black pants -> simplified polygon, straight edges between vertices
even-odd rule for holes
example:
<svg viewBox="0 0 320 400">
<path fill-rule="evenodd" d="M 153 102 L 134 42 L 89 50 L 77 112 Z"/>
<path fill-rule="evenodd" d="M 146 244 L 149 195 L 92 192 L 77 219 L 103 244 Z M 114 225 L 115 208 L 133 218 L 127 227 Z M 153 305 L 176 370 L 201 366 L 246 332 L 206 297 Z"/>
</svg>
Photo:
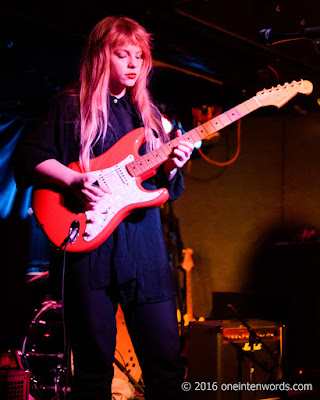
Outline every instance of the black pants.
<svg viewBox="0 0 320 400">
<path fill-rule="evenodd" d="M 113 377 L 113 366 L 116 338 L 116 328 L 115 315 L 119 301 L 124 313 L 128 330 L 136 352 L 142 372 L 145 385 L 145 394 L 146 400 L 176 400 L 182 398 L 183 393 L 181 389 L 184 373 L 184 367 L 180 354 L 180 338 L 178 332 L 175 303 L 174 299 L 158 303 L 137 304 L 132 300 L 126 299 L 126 288 L 111 291 L 107 289 L 94 290 L 90 288 L 87 266 L 78 266 L 75 272 L 67 275 L 65 297 L 67 329 L 70 337 L 74 360 L 74 377 L 72 389 L 72 400 L 106 400 L 111 398 L 111 384 Z"/>
</svg>

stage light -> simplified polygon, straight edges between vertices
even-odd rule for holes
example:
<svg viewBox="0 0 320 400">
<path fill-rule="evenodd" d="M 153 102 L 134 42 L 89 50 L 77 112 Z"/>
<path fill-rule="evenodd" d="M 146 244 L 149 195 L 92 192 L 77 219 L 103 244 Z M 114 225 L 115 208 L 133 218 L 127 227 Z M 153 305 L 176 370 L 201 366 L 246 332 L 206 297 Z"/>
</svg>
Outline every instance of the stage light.
<svg viewBox="0 0 320 400">
<path fill-rule="evenodd" d="M 182 122 L 178 121 L 173 120 L 173 124 L 174 128 L 176 125 L 177 129 L 181 130 L 182 134 L 185 134 L 186 132 L 183 128 L 181 123 Z M 194 142 L 194 146 L 197 150 L 198 149 L 202 146 L 202 140 L 199 141 L 195 143 Z"/>
<path fill-rule="evenodd" d="M 166 133 L 169 135 L 169 133 L 172 139 L 174 135 L 174 132 L 176 132 L 176 130 L 180 130 L 184 135 L 186 132 L 183 128 L 181 123 L 178 119 L 177 121 L 173 115 L 172 119 L 171 120 L 165 113 L 161 114 L 161 118 L 162 124 Z M 198 149 L 202 146 L 202 140 L 198 141 L 199 142 L 194 143 L 195 148 Z"/>
<path fill-rule="evenodd" d="M 172 130 L 172 126 L 173 128 L 172 122 L 164 115 L 161 116 L 162 124 L 166 133 L 169 134 Z"/>
</svg>

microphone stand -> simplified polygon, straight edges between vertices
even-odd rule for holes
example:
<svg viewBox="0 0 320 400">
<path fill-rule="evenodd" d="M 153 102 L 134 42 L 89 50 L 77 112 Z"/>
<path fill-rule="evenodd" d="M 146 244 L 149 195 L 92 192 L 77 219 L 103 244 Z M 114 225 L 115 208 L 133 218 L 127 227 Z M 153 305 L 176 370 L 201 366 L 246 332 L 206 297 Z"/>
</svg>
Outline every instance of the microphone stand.
<svg viewBox="0 0 320 400">
<path fill-rule="evenodd" d="M 251 344 L 257 344 L 257 343 L 261 344 L 263 348 L 267 351 L 274 361 L 276 361 L 274 353 L 269 349 L 269 348 L 261 339 L 257 334 L 253 328 L 239 315 L 239 313 L 232 304 L 228 304 L 227 307 L 232 311 L 234 315 L 247 329 L 249 333 L 249 343 L 252 348 Z"/>
<path fill-rule="evenodd" d="M 244 355 L 248 358 L 250 362 L 250 383 L 252 383 L 252 370 L 251 366 L 253 362 L 254 363 L 259 366 L 271 376 L 278 376 L 279 373 L 275 374 L 274 371 L 280 369 L 280 357 L 277 357 L 275 353 L 265 344 L 257 334 L 253 328 L 240 316 L 238 310 L 231 304 L 227 304 L 227 308 L 231 310 L 235 317 L 237 319 L 246 327 L 249 333 L 249 343 L 251 350 L 251 352 L 244 351 L 241 346 L 235 343 L 231 343 L 238 349 L 238 359 L 240 364 Z M 253 354 L 255 350 L 254 349 L 254 344 L 261 344 L 262 348 L 264 348 L 271 357 L 275 364 L 274 368 L 269 368 L 263 363 L 259 362 Z M 238 369 L 239 379 L 243 378 L 242 377 L 241 364 Z M 239 400 L 241 400 L 241 391 L 239 391 Z"/>
</svg>

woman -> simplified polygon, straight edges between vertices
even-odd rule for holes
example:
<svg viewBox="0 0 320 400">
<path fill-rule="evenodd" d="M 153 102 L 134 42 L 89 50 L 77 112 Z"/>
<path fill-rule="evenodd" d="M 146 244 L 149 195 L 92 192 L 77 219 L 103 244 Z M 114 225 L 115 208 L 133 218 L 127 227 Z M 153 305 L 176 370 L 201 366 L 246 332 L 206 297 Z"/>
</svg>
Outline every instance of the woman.
<svg viewBox="0 0 320 400">
<path fill-rule="evenodd" d="M 74 360 L 74 377 L 71 397 L 76 400 L 111 399 L 111 386 L 116 335 L 115 315 L 117 304 L 121 304 L 142 371 L 145 384 L 145 395 L 147 400 L 179 398 L 182 392 L 180 386 L 185 372 L 179 355 L 180 343 L 177 326 L 172 275 L 169 269 L 160 220 L 159 208 L 145 210 L 141 209 L 125 219 L 105 242 L 88 254 L 68 252 L 65 282 L 65 307 L 67 329 L 70 337 Z M 19 164 L 16 169 L 16 179 L 19 186 L 27 186 L 34 183 L 57 185 L 75 194 L 84 209 L 95 209 L 107 192 L 90 173 L 89 160 L 104 153 L 123 136 L 137 127 L 144 126 L 146 143 L 140 149 L 141 155 L 168 141 L 161 124 L 160 114 L 151 100 L 147 87 L 148 78 L 152 63 L 150 47 L 150 35 L 137 22 L 125 17 L 107 17 L 95 26 L 89 37 L 83 60 L 77 87 L 61 94 L 52 102 L 48 117 L 40 128 L 24 139 L 20 147 Z M 183 179 L 179 170 L 190 157 L 193 146 L 184 140 L 173 151 L 172 156 L 159 168 L 155 177 L 144 182 L 144 188 L 167 187 L 171 201 L 179 197 L 183 189 Z M 79 159 L 83 172 L 77 172 L 67 167 L 71 162 Z"/>
</svg>

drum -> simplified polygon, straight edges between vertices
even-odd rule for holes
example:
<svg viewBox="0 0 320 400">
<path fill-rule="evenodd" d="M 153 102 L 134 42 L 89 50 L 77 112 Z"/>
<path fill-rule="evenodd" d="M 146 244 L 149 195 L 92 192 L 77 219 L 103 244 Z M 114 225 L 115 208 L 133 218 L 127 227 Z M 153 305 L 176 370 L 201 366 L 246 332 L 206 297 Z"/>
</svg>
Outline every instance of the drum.
<svg viewBox="0 0 320 400">
<path fill-rule="evenodd" d="M 36 314 L 30 325 L 22 347 L 22 354 L 27 368 L 31 373 L 33 390 L 37 392 L 37 396 L 43 400 L 52 399 L 52 393 L 57 392 L 57 384 L 59 381 L 63 384 L 65 377 L 62 370 L 64 358 L 64 332 L 62 318 L 62 306 L 61 302 L 53 301 L 42 302 L 42 308 Z M 115 355 L 115 377 L 131 382 L 135 387 L 141 379 L 142 374 L 125 322 L 122 310 L 119 305 L 116 317 L 117 331 L 117 339 Z M 73 375 L 72 351 L 71 354 L 70 369 L 69 374 Z"/>
<path fill-rule="evenodd" d="M 62 309 L 61 302 L 53 301 L 42 302 L 42 308 L 35 316 L 30 325 L 22 347 L 22 353 L 26 366 L 31 371 L 32 384 L 31 393 L 32 389 L 37 391 L 37 395 L 43 399 L 52 398 L 52 393 L 58 390 L 57 385 L 62 379 L 63 368 L 64 348 L 64 337 L 62 319 Z"/>
</svg>

